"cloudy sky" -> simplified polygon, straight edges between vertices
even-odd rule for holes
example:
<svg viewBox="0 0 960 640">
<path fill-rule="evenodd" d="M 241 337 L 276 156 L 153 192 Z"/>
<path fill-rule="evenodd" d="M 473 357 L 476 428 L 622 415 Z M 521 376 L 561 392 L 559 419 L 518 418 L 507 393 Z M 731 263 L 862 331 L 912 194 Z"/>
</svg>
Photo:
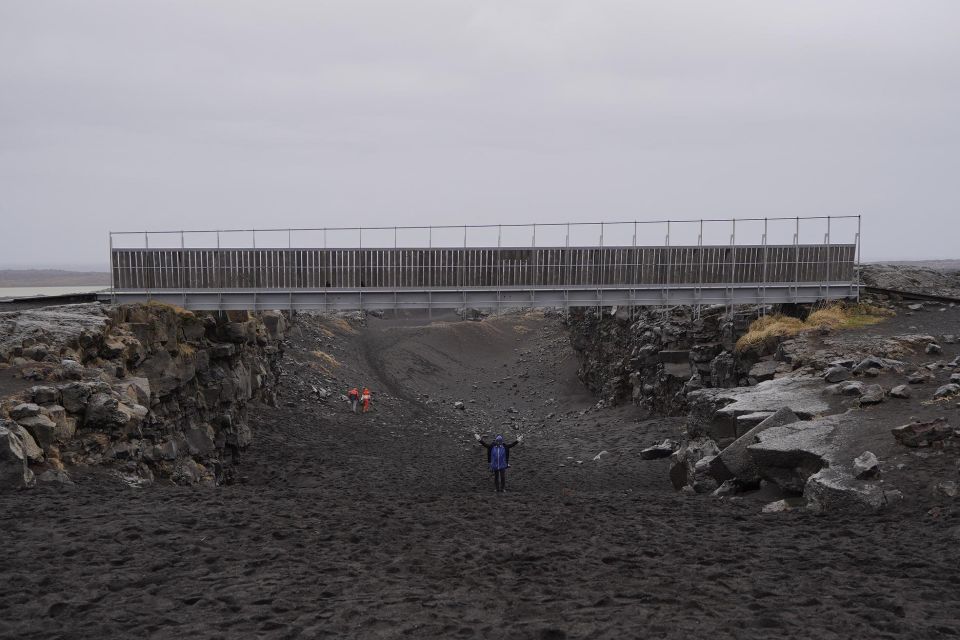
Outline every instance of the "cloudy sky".
<svg viewBox="0 0 960 640">
<path fill-rule="evenodd" d="M 2 0 L 0 12 L 0 265 L 105 264 L 108 230 L 577 221 L 751 216 L 863 215 L 864 259 L 960 258 L 960 1 L 788 1 L 494 0 L 133 2 Z"/>
</svg>

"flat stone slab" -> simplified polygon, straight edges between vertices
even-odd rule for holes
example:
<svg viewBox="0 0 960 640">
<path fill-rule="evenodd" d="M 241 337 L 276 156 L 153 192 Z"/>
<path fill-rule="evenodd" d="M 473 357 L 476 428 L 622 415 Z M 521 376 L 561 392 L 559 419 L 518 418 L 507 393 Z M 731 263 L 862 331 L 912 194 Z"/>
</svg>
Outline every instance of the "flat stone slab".
<svg viewBox="0 0 960 640">
<path fill-rule="evenodd" d="M 752 457 L 747 450 L 749 446 L 757 443 L 757 435 L 763 431 L 771 428 L 784 426 L 798 421 L 797 416 L 787 408 L 783 408 L 765 419 L 724 449 L 711 462 L 711 472 L 719 482 L 734 478 L 741 483 L 749 485 L 760 481 L 761 477 Z"/>
<path fill-rule="evenodd" d="M 737 420 L 739 416 L 761 413 L 772 414 L 783 408 L 788 408 L 801 419 L 808 420 L 830 411 L 832 407 L 823 393 L 824 383 L 820 378 L 809 376 L 779 378 L 762 382 L 754 386 L 723 389 L 710 388 L 690 392 L 687 397 L 691 405 L 691 419 L 688 429 L 693 435 L 701 431 L 719 440 L 731 440 L 738 437 Z"/>
<path fill-rule="evenodd" d="M 737 393 L 728 394 L 734 401 L 718 410 L 719 415 L 736 416 L 759 412 L 775 412 L 784 407 L 788 408 L 802 419 L 810 419 L 831 409 L 829 404 L 822 399 L 823 382 L 815 378 L 798 377 L 764 381 L 753 387 L 743 387 L 730 390 Z"/>
</svg>

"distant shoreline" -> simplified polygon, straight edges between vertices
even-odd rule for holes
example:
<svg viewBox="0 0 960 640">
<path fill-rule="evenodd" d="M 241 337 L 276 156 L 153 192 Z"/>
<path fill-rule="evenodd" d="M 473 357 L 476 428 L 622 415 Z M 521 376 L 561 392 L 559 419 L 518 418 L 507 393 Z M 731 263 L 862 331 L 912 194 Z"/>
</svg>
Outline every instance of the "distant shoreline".
<svg viewBox="0 0 960 640">
<path fill-rule="evenodd" d="M 110 272 L 75 271 L 48 269 L 25 269 L 19 270 L 5 269 L 0 271 L 0 288 L 29 287 L 93 287 L 110 285 Z"/>
</svg>

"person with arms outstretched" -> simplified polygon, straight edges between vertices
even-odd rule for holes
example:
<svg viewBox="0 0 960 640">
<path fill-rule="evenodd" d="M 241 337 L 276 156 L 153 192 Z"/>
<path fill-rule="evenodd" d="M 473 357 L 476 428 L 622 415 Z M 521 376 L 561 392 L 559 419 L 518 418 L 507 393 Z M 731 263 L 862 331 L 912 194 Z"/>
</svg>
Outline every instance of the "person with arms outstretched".
<svg viewBox="0 0 960 640">
<path fill-rule="evenodd" d="M 496 492 L 505 492 L 505 473 L 509 465 L 509 450 L 524 440 L 522 435 L 517 436 L 517 440 L 512 443 L 506 443 L 501 435 L 497 435 L 492 443 L 487 444 L 479 434 L 475 433 L 473 438 L 487 449 L 489 468 L 494 474 Z"/>
</svg>

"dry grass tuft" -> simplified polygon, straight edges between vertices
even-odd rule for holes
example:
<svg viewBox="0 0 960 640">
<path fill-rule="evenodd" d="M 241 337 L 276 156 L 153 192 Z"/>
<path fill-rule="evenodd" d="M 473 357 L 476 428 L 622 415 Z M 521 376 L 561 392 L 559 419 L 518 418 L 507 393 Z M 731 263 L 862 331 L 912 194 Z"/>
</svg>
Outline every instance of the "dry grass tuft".
<svg viewBox="0 0 960 640">
<path fill-rule="evenodd" d="M 752 349 L 775 345 L 779 340 L 799 334 L 807 327 L 802 320 L 788 316 L 778 314 L 759 318 L 752 323 L 747 333 L 742 336 L 736 343 L 736 352 L 742 352 Z"/>
<path fill-rule="evenodd" d="M 861 328 L 876 324 L 893 313 L 871 305 L 861 303 L 853 304 L 837 303 L 811 312 L 805 321 L 795 318 L 778 314 L 759 318 L 752 323 L 748 331 L 737 341 L 736 350 L 739 354 L 750 349 L 773 348 L 781 339 L 791 337 L 807 331 L 827 329 L 832 330 Z"/>
<path fill-rule="evenodd" d="M 323 371 L 329 374 L 332 374 L 333 370 L 339 367 L 340 363 L 336 360 L 334 356 L 322 351 L 313 351 L 312 353 L 319 361 L 319 368 Z"/>
<path fill-rule="evenodd" d="M 173 312 L 179 316 L 192 318 L 196 316 L 194 313 L 179 306 L 159 301 L 152 300 L 145 303 L 145 307 L 157 310 L 164 310 Z"/>
</svg>

